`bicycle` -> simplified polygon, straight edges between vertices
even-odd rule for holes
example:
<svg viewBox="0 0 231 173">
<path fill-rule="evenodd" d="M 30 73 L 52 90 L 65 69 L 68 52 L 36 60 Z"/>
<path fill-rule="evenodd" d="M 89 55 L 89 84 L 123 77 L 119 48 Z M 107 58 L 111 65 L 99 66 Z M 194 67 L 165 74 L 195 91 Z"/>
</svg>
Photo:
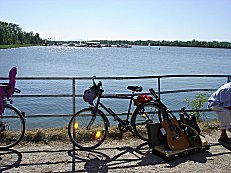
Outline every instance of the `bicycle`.
<svg viewBox="0 0 231 173">
<path fill-rule="evenodd" d="M 81 110 L 75 114 L 74 114 L 69 123 L 68 128 L 68 133 L 71 140 L 73 144 L 82 150 L 90 150 L 94 149 L 98 147 L 103 143 L 106 138 L 108 134 L 108 129 L 110 125 L 109 121 L 107 117 L 104 112 L 99 108 L 101 108 L 114 118 L 114 120 L 118 122 L 118 129 L 123 132 L 131 131 L 135 135 L 141 139 L 147 141 L 148 139 L 148 134 L 146 126 L 149 121 L 153 122 L 156 117 L 157 112 L 155 105 L 151 101 L 152 97 L 145 95 L 139 95 L 135 100 L 135 92 L 142 92 L 142 86 L 129 86 L 126 88 L 132 92 L 129 98 L 130 100 L 125 120 L 123 120 L 115 113 L 109 108 L 104 105 L 101 101 L 102 94 L 104 91 L 100 80 L 96 86 L 96 84 L 93 77 L 93 86 L 89 89 L 84 92 L 83 99 L 90 104 L 90 107 Z M 131 108 L 133 101 L 136 106 L 135 111 L 131 114 Z M 96 97 L 98 98 L 96 102 L 97 103 L 93 103 Z M 129 119 L 130 114 L 131 116 L 130 121 Z"/>
<path fill-rule="evenodd" d="M 14 67 L 9 71 L 9 83 L 0 83 L 0 150 L 5 150 L 10 148 L 18 144 L 24 135 L 25 131 L 25 113 L 21 111 L 14 106 L 12 104 L 12 99 L 9 98 L 15 93 L 13 92 L 20 93 L 19 89 L 15 88 L 16 79 L 17 69 L 18 68 Z"/>
</svg>

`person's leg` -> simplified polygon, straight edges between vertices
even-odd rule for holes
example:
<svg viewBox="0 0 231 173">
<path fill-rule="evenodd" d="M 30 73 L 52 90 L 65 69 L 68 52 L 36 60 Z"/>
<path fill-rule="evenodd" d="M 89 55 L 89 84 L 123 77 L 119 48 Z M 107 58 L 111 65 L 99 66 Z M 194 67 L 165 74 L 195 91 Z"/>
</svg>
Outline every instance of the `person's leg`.
<svg viewBox="0 0 231 173">
<path fill-rule="evenodd" d="M 221 134 L 219 140 L 220 141 L 224 139 L 226 142 L 228 138 L 226 131 L 226 129 L 230 129 L 231 127 L 230 125 L 231 121 L 231 111 L 221 106 L 216 105 L 213 107 L 212 108 L 216 113 L 218 116 L 219 121 L 220 119 L 220 124 Z"/>
<path fill-rule="evenodd" d="M 220 138 L 227 138 L 228 137 L 226 131 L 226 129 L 221 129 L 221 133 Z"/>
</svg>

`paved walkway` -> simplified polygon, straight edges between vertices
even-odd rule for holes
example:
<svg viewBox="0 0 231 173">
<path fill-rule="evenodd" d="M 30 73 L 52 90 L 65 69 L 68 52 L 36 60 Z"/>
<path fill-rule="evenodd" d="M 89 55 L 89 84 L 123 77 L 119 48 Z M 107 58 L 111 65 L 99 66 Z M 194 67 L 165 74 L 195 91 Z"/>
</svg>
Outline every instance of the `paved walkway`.
<svg viewBox="0 0 231 173">
<path fill-rule="evenodd" d="M 26 146 L 20 146 L 8 151 L 0 151 L 0 172 L 8 173 L 35 172 L 33 173 L 41 172 L 45 173 L 56 172 L 109 172 L 117 173 L 128 172 L 184 172 L 197 172 L 216 173 L 218 172 L 231 173 L 231 167 L 230 163 L 231 157 L 231 147 L 220 145 L 217 141 L 218 131 L 214 131 L 213 133 L 206 135 L 206 139 L 210 142 L 210 150 L 205 151 L 181 158 L 173 161 L 167 162 L 149 151 L 148 146 L 144 144 L 139 140 L 133 140 L 127 141 L 123 140 L 119 141 L 112 141 L 104 144 L 98 149 L 92 152 L 80 151 L 76 151 L 75 158 L 73 158 L 72 146 L 71 144 L 55 143 L 49 145 L 37 144 L 29 144 Z"/>
</svg>

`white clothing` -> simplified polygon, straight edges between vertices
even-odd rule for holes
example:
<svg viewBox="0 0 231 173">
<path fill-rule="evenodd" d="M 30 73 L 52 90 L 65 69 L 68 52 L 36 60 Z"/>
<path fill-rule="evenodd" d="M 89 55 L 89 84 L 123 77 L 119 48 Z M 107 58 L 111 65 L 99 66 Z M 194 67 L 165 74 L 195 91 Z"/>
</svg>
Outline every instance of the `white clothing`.
<svg viewBox="0 0 231 173">
<path fill-rule="evenodd" d="M 217 91 L 212 94 L 208 100 L 208 107 L 211 108 L 216 112 L 220 121 L 220 128 L 223 129 L 231 129 L 230 122 L 231 124 L 231 112 L 230 110 L 225 108 L 226 107 L 230 107 L 231 105 L 231 82 L 230 82 L 221 86 Z"/>
<path fill-rule="evenodd" d="M 213 105 L 215 106 L 211 107 L 214 112 L 216 112 L 216 114 L 217 114 L 220 121 L 220 129 L 231 129 L 231 124 L 230 126 L 231 120 L 231 111 L 227 109 L 222 106 L 218 105 Z"/>
</svg>

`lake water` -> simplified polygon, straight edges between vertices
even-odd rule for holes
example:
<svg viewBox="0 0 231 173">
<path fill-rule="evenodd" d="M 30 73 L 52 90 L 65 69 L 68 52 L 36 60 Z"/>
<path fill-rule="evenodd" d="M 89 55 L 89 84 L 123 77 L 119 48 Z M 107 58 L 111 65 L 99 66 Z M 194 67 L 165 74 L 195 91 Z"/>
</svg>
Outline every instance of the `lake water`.
<svg viewBox="0 0 231 173">
<path fill-rule="evenodd" d="M 82 48 L 55 46 L 48 47 L 32 47 L 13 49 L 0 50 L 0 77 L 4 77 L 8 76 L 8 71 L 14 66 L 18 66 L 18 77 L 90 77 L 94 75 L 98 77 L 108 77 L 145 76 L 181 74 L 214 74 L 231 75 L 231 50 L 227 49 L 189 48 L 163 47 L 146 47 L 134 46 L 128 49 L 124 48 Z M 14 98 L 14 105 L 26 112 L 27 115 L 40 114 L 72 114 L 72 98 Z M 72 90 L 71 81 L 27 81 L 17 80 L 17 88 L 21 88 L 22 94 L 71 94 Z M 201 88 L 217 88 L 228 80 L 225 78 L 192 78 L 182 79 L 178 78 L 168 79 L 170 78 L 161 80 L 161 91 L 176 89 Z M 157 88 L 157 81 L 152 79 L 148 80 L 103 80 L 104 89 L 106 94 L 115 93 L 129 93 L 126 89 L 127 85 L 142 85 L 146 93 L 150 87 Z M 27 119 L 27 128 L 52 127 L 58 127 L 67 125 L 70 117 L 62 118 L 35 118 Z M 163 101 L 171 109 L 178 109 L 183 106 L 188 106 L 184 99 L 188 98 L 190 99 L 196 94 L 188 93 L 168 94 L 162 96 Z M 112 108 L 116 112 L 126 111 L 128 100 L 105 99 L 105 104 Z M 80 94 L 93 83 L 89 80 L 81 80 L 76 82 L 76 93 Z M 77 98 L 76 111 L 88 105 L 79 98 Z M 215 118 L 215 113 L 209 113 L 209 118 Z M 208 96 L 212 93 L 207 93 Z"/>
</svg>

